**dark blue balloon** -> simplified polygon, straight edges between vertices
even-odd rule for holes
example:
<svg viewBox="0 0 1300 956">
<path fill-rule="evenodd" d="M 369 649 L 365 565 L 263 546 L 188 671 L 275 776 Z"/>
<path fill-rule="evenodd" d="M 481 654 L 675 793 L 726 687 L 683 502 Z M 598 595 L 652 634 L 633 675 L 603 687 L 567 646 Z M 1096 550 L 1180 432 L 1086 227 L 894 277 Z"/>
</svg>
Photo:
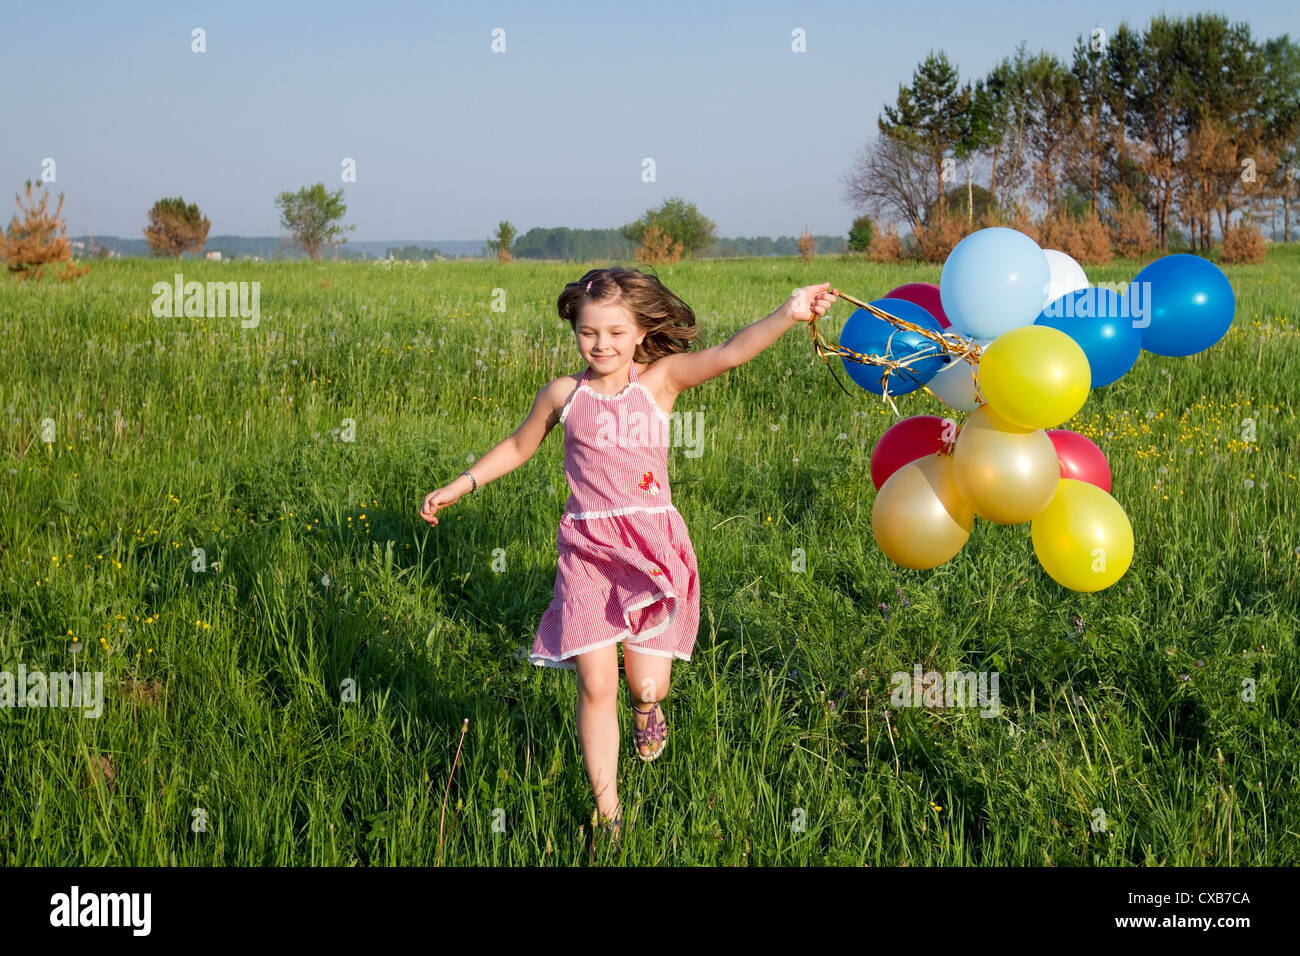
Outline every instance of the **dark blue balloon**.
<svg viewBox="0 0 1300 956">
<path fill-rule="evenodd" d="M 1047 305 L 1033 324 L 1054 328 L 1069 335 L 1084 351 L 1091 368 L 1091 388 L 1107 385 L 1122 377 L 1136 362 L 1142 347 L 1142 334 L 1134 327 L 1129 305 L 1119 294 L 1109 290 L 1090 286 L 1063 295 Z"/>
<path fill-rule="evenodd" d="M 1196 255 L 1178 254 L 1163 257 L 1148 265 L 1133 279 L 1139 289 L 1130 289 L 1130 297 L 1135 303 L 1142 299 L 1149 311 L 1136 322 L 1142 338 L 1142 347 L 1152 353 L 1169 356 L 1186 356 L 1205 350 L 1221 339 L 1230 327 L 1235 311 L 1235 296 L 1227 278 L 1221 270 L 1208 260 Z"/>
<path fill-rule="evenodd" d="M 857 309 L 847 320 L 838 340 L 841 346 L 863 354 L 873 354 L 898 360 L 907 358 L 920 351 L 938 349 L 934 343 L 919 333 L 898 328 L 863 309 Z M 927 382 L 949 362 L 947 355 L 938 354 L 920 360 L 902 371 L 894 371 L 889 375 L 890 395 L 902 395 L 914 391 Z M 882 297 L 869 303 L 894 316 L 938 333 L 944 332 L 937 320 L 925 308 L 906 300 Z M 861 363 L 842 357 L 846 373 L 860 386 L 878 395 L 883 394 L 881 383 L 883 369 L 879 366 Z"/>
</svg>

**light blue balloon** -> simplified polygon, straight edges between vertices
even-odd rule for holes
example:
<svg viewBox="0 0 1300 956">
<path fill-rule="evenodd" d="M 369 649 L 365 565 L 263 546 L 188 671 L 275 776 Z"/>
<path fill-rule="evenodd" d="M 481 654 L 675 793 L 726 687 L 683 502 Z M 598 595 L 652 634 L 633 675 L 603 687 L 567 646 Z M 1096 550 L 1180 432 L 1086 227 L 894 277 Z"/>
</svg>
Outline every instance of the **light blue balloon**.
<svg viewBox="0 0 1300 956">
<path fill-rule="evenodd" d="M 1012 329 L 1033 323 L 1043 309 L 1051 280 L 1049 261 L 1042 249 L 1026 234 L 1004 227 L 993 227 L 976 231 L 959 242 L 945 261 L 940 278 L 940 298 L 945 313 L 956 330 L 976 339 L 992 339 Z"/>
</svg>

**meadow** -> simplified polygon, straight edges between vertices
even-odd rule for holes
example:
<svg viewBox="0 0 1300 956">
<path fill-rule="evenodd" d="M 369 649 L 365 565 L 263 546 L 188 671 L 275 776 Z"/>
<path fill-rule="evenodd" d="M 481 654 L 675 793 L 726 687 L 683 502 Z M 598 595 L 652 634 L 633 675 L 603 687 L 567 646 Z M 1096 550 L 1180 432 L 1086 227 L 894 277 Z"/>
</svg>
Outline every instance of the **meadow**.
<svg viewBox="0 0 1300 956">
<path fill-rule="evenodd" d="M 962 552 L 932 572 L 896 568 L 872 540 L 870 452 L 893 413 L 836 367 L 845 395 L 799 325 L 751 362 L 678 397 L 675 411 L 703 415 L 702 455 L 670 450 L 670 481 L 700 562 L 703 613 L 693 661 L 673 665 L 667 753 L 651 765 L 635 760 L 624 695 L 619 780 L 629 827 L 622 848 L 588 852 L 592 800 L 574 727 L 575 677 L 522 659 L 554 586 L 556 529 L 567 493 L 559 427 L 526 464 L 441 512 L 435 529 L 417 517 L 421 500 L 518 427 L 543 383 L 584 366 L 554 300 L 589 264 L 464 262 L 396 264 L 109 261 L 73 284 L 0 282 L 0 669 L 103 671 L 104 713 L 96 719 L 62 708 L 0 708 L 0 861 L 7 865 L 565 865 L 594 863 L 753 865 L 1300 865 L 1300 462 L 1300 246 L 1273 246 L 1264 265 L 1224 268 L 1238 296 L 1233 329 L 1209 351 L 1183 359 L 1144 354 L 1122 380 L 1094 392 L 1068 427 L 1092 437 L 1107 455 L 1137 542 L 1132 566 L 1114 587 L 1092 595 L 1064 590 L 1038 567 L 1028 528 L 979 521 Z M 795 286 L 827 281 L 866 301 L 906 281 L 938 281 L 939 267 L 825 258 L 679 262 L 656 272 L 695 309 L 707 346 L 776 309 Z M 181 271 L 187 280 L 260 282 L 260 324 L 245 329 L 238 318 L 155 318 L 151 287 Z M 921 669 L 999 672 L 1000 711 L 890 707 L 891 673 Z M 949 414 L 929 395 L 900 397 L 902 414 Z M 1088 269 L 1092 281 L 1131 280 L 1140 262 Z M 840 302 L 818 326 L 832 341 L 853 308 Z"/>
</svg>

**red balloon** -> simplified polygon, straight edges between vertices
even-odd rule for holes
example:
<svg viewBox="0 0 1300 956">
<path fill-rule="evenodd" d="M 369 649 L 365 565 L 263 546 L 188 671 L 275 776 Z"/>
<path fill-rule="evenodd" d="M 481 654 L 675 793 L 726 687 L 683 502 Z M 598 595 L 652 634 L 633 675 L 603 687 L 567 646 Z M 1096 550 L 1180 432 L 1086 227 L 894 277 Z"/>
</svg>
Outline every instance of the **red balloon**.
<svg viewBox="0 0 1300 956">
<path fill-rule="evenodd" d="M 925 309 L 937 320 L 941 327 L 946 329 L 952 326 L 948 319 L 940 301 L 940 288 L 936 284 L 915 282 L 902 285 L 887 293 L 885 297 L 890 298 L 900 298 L 914 303 Z"/>
<path fill-rule="evenodd" d="M 901 420 L 889 427 L 880 437 L 873 448 L 870 465 L 873 484 L 878 491 L 887 479 L 898 469 L 911 462 L 943 450 L 950 441 L 955 439 L 958 428 L 945 440 L 946 420 L 937 416 L 923 415 Z"/>
<path fill-rule="evenodd" d="M 1046 432 L 1054 446 L 1060 463 L 1061 477 L 1079 480 L 1092 484 L 1109 493 L 1112 487 L 1112 475 L 1106 457 L 1097 445 L 1083 435 L 1065 429 L 1053 429 Z"/>
</svg>

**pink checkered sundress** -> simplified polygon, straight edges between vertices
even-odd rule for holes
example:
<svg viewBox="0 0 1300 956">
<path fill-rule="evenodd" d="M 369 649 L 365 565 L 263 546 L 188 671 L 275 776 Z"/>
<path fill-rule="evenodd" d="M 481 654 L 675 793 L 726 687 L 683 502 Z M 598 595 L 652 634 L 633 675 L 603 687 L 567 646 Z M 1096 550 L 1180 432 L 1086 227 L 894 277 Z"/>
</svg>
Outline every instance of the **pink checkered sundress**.
<svg viewBox="0 0 1300 956">
<path fill-rule="evenodd" d="M 561 412 L 565 449 L 564 470 L 571 490 L 557 534 L 558 560 L 553 599 L 540 621 L 529 657 L 535 665 L 575 669 L 574 656 L 617 642 L 625 642 L 625 650 L 689 660 L 696 639 L 700 613 L 698 566 L 685 522 L 673 505 L 667 472 L 670 420 L 638 378 L 635 362 L 631 363 L 628 386 L 616 395 L 602 395 L 588 386 L 589 366 Z"/>
</svg>

